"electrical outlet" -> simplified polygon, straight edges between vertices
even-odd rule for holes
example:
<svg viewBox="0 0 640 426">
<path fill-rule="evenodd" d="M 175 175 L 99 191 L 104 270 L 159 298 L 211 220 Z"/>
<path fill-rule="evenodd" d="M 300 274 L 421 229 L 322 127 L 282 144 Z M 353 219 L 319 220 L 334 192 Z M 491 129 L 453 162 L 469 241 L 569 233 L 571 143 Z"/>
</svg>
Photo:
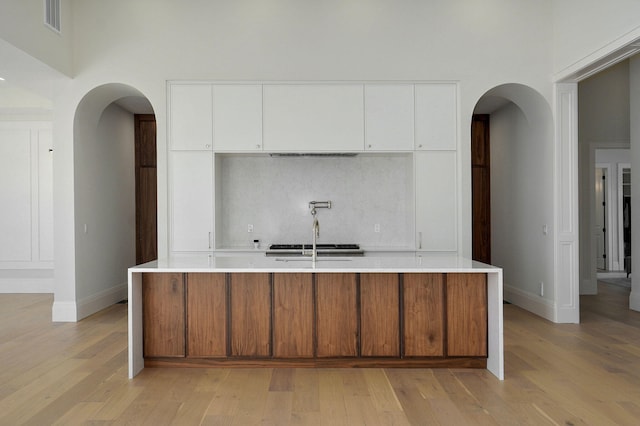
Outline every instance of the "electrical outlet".
<svg viewBox="0 0 640 426">
<path fill-rule="evenodd" d="M 254 230 L 253 224 L 248 224 L 247 227 L 247 231 L 248 233 L 252 233 Z"/>
<path fill-rule="evenodd" d="M 538 283 L 540 284 L 540 297 L 543 297 L 544 295 L 544 283 L 542 282 Z"/>
<path fill-rule="evenodd" d="M 379 233 L 380 231 L 380 224 L 375 224 L 374 227 L 374 231 L 375 233 Z"/>
</svg>

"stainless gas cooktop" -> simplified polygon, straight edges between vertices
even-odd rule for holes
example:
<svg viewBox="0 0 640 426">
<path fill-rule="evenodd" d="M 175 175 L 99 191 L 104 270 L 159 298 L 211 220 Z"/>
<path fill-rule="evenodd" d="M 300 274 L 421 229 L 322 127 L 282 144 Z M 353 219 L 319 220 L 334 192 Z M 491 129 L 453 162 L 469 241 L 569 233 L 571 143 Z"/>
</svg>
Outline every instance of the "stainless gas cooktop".
<svg viewBox="0 0 640 426">
<path fill-rule="evenodd" d="M 323 243 L 315 245 L 317 246 L 317 256 L 364 256 L 364 251 L 359 246 L 358 244 L 331 244 Z M 310 244 L 272 244 L 266 252 L 266 256 L 302 256 L 304 250 L 311 250 L 313 246 Z"/>
</svg>

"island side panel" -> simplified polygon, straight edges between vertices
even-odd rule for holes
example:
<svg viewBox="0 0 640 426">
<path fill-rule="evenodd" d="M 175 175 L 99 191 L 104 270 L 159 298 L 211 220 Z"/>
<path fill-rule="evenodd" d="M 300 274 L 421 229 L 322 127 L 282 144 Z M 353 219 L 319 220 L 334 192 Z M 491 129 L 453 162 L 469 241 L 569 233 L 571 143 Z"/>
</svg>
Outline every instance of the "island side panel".
<svg viewBox="0 0 640 426">
<path fill-rule="evenodd" d="M 403 337 L 404 341 L 404 355 L 408 357 L 439 356 L 444 356 L 444 338 L 445 334 L 444 321 L 444 288 L 443 275 L 438 273 L 407 273 L 403 275 L 404 327 Z"/>
<path fill-rule="evenodd" d="M 141 372 L 144 367 L 143 344 L 143 335 L 142 296 L 142 274 L 133 272 L 129 269 L 128 276 L 128 354 L 129 362 L 128 375 L 130 379 L 134 377 Z"/>
<path fill-rule="evenodd" d="M 446 289 L 447 293 L 447 355 L 452 356 L 474 356 L 487 357 L 487 275 L 482 273 L 449 273 L 447 277 Z"/>
<path fill-rule="evenodd" d="M 316 301 L 317 317 L 316 321 L 317 339 L 317 357 L 358 357 L 358 322 L 357 299 L 357 279 L 355 273 L 318 273 L 316 277 Z"/>
<path fill-rule="evenodd" d="M 313 275 L 308 273 L 274 273 L 273 278 L 274 289 L 273 306 L 274 321 L 273 330 L 273 357 L 278 358 L 312 358 L 314 354 L 314 320 L 315 316 L 313 302 Z"/>
<path fill-rule="evenodd" d="M 228 356 L 227 343 L 227 304 L 226 273 L 189 273 L 186 280 L 187 306 L 187 357 L 224 357 Z"/>
<path fill-rule="evenodd" d="M 400 357 L 400 314 L 399 291 L 399 275 L 395 273 L 362 273 L 360 278 L 361 346 L 361 356 L 369 356 Z"/>
<path fill-rule="evenodd" d="M 500 380 L 504 380 L 504 348 L 503 325 L 503 274 L 501 268 L 495 272 L 487 274 L 488 312 L 488 346 L 487 369 L 492 373 Z"/>
<path fill-rule="evenodd" d="M 231 356 L 248 357 L 271 357 L 271 286 L 269 273 L 232 273 L 230 277 L 230 326 Z"/>
</svg>

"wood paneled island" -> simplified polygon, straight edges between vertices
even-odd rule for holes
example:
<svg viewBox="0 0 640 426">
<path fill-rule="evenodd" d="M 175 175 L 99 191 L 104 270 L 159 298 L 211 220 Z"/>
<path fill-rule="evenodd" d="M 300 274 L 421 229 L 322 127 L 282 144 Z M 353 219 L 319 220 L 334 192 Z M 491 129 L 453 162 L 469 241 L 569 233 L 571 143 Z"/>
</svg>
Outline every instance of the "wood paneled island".
<svg viewBox="0 0 640 426">
<path fill-rule="evenodd" d="M 310 260 L 302 258 L 285 259 L 245 256 L 228 257 L 200 256 L 156 261 L 129 269 L 129 376 L 134 377 L 144 367 L 196 366 L 249 367 L 418 367 L 486 368 L 499 378 L 503 379 L 502 302 L 502 273 L 501 269 L 453 256 L 405 256 L 322 259 L 313 267 Z"/>
</svg>

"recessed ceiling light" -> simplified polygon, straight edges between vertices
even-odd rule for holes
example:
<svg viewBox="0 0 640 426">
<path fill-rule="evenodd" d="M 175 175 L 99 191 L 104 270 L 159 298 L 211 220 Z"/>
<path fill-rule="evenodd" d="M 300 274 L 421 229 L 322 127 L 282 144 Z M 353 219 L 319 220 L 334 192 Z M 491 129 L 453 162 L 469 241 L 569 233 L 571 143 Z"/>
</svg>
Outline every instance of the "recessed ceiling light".
<svg viewBox="0 0 640 426">
<path fill-rule="evenodd" d="M 1 77 L 0 76 L 0 81 L 5 81 L 5 79 Z"/>
</svg>

